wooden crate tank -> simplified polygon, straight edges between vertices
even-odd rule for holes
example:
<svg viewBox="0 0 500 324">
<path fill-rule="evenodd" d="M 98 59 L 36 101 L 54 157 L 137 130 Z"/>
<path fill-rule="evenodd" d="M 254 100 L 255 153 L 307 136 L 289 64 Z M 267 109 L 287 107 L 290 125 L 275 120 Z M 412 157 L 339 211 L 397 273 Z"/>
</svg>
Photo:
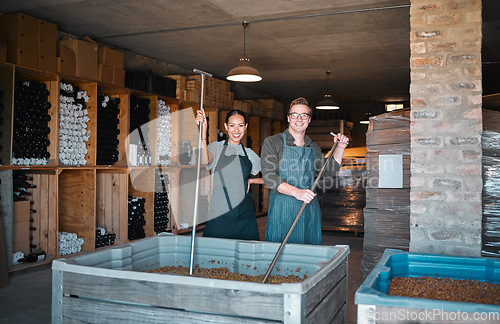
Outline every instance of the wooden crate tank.
<svg viewBox="0 0 500 324">
<path fill-rule="evenodd" d="M 289 244 L 285 247 L 271 274 L 307 276 L 306 280 L 298 283 L 268 284 L 193 277 L 162 273 L 146 273 L 145 271 L 167 265 L 178 265 L 189 267 L 191 237 L 187 236 L 161 235 L 115 247 L 104 248 L 92 253 L 53 261 L 52 323 L 88 321 L 93 322 L 132 322 L 205 323 L 209 322 L 226 323 L 277 323 L 347 323 L 347 266 L 348 246 L 320 246 Z M 227 267 L 233 272 L 255 275 L 265 274 L 271 261 L 280 245 L 275 243 L 199 237 L 195 242 L 194 264 L 204 268 Z"/>
</svg>

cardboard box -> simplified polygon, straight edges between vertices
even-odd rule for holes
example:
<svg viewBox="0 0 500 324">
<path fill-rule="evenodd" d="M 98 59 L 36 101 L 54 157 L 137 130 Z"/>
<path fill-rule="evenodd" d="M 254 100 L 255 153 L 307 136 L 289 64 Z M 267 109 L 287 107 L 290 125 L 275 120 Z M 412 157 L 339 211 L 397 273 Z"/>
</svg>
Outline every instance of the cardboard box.
<svg viewBox="0 0 500 324">
<path fill-rule="evenodd" d="M 250 113 L 251 111 L 251 104 L 247 102 L 239 100 L 234 100 L 233 103 L 232 109 L 235 109 L 243 111 L 245 113 Z"/>
<path fill-rule="evenodd" d="M 185 100 L 186 93 L 185 95 L 186 89 L 186 76 L 178 75 L 166 75 L 166 77 L 172 79 L 176 81 L 176 94 L 175 98 Z"/>
<path fill-rule="evenodd" d="M 119 69 L 123 69 L 124 53 L 120 51 L 112 49 L 108 47 L 99 47 L 98 51 L 99 51 L 98 63 L 114 67 Z"/>
<path fill-rule="evenodd" d="M 100 64 L 98 64 L 99 74 L 99 76 L 98 81 L 106 83 L 111 84 L 113 83 L 114 75 L 113 67 L 108 65 Z"/>
<path fill-rule="evenodd" d="M 14 203 L 14 223 L 25 222 L 29 222 L 30 218 L 30 201 L 17 201 L 15 202 Z"/>
<path fill-rule="evenodd" d="M 59 47 L 59 51 L 58 64 L 57 71 L 64 76 L 70 77 L 75 76 L 76 72 L 76 61 L 74 51 L 66 47 Z"/>
<path fill-rule="evenodd" d="M 7 60 L 12 63 L 28 67 L 32 67 L 37 68 L 38 66 L 38 52 L 37 47 L 25 46 L 21 48 L 15 47 L 9 45 L 7 53 Z"/>
<path fill-rule="evenodd" d="M 38 48 L 39 26 L 39 19 L 24 14 L 18 13 L 16 14 L 9 14 L 0 16 L 0 42 L 4 43 L 8 45 L 7 56 L 7 61 L 17 64 L 30 67 L 38 67 Z"/>
<path fill-rule="evenodd" d="M 0 42 L 9 44 L 15 47 L 22 47 L 21 45 L 26 42 L 31 43 L 36 43 L 39 36 L 39 19 L 20 13 L 13 14 L 0 15 Z"/>
<path fill-rule="evenodd" d="M 57 42 L 57 25 L 53 23 L 52 23 L 42 20 L 39 19 L 39 35 L 41 39 L 45 39 L 47 43 L 48 42 L 51 42 L 55 46 Z"/>
<path fill-rule="evenodd" d="M 10 14 L 0 16 L 0 41 L 8 44 L 7 57 L 7 61 L 20 65 L 38 68 L 44 70 L 53 72 L 57 72 L 56 46 L 57 42 L 57 25 L 22 13 Z"/>
<path fill-rule="evenodd" d="M 75 54 L 76 70 L 76 76 L 82 78 L 90 80 L 97 81 L 99 76 L 98 63 L 98 47 L 94 42 L 78 39 L 67 39 L 63 40 L 60 40 L 58 44 L 60 48 L 61 46 L 69 48 L 73 50 Z"/>
<path fill-rule="evenodd" d="M 56 50 L 54 46 L 54 48 L 50 48 L 40 47 L 40 50 L 38 58 L 38 68 L 45 71 L 53 72 L 57 72 L 58 70 L 58 62 L 56 54 Z"/>
<path fill-rule="evenodd" d="M 38 41 L 39 43 L 38 48 L 39 46 L 38 68 L 45 71 L 56 72 L 58 68 L 57 51 L 57 25 L 43 20 L 39 20 L 39 37 Z"/>
<path fill-rule="evenodd" d="M 125 70 L 118 68 L 113 68 L 113 84 L 117 86 L 124 87 L 125 79 Z"/>
</svg>

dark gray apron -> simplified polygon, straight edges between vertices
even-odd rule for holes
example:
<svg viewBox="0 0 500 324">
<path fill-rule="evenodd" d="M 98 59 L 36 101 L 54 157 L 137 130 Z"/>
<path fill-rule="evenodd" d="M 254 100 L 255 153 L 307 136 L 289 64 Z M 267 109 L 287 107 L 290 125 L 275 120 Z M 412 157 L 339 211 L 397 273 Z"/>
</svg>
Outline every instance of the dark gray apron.
<svg viewBox="0 0 500 324">
<path fill-rule="evenodd" d="M 237 239 L 260 240 L 253 202 L 251 196 L 247 193 L 248 179 L 251 172 L 252 166 L 245 149 L 242 145 L 245 156 L 241 156 L 237 154 L 227 157 L 225 153 L 229 142 L 226 140 L 214 171 L 214 180 L 209 215 L 209 220 L 206 224 L 203 234 L 206 237 L 213 237 Z"/>
<path fill-rule="evenodd" d="M 283 178 L 289 184 L 301 189 L 310 189 L 314 181 L 316 153 L 312 145 L 299 147 L 286 145 L 286 136 L 283 132 L 283 146 L 284 144 L 283 156 L 279 168 L 279 176 Z M 297 200 L 295 197 L 272 191 L 270 195 L 269 210 L 267 218 L 266 235 L 264 240 L 272 242 L 282 242 L 302 205 L 303 201 Z M 321 226 L 321 213 L 319 203 L 316 196 L 305 208 L 289 239 L 289 243 L 311 244 L 322 245 Z"/>
</svg>

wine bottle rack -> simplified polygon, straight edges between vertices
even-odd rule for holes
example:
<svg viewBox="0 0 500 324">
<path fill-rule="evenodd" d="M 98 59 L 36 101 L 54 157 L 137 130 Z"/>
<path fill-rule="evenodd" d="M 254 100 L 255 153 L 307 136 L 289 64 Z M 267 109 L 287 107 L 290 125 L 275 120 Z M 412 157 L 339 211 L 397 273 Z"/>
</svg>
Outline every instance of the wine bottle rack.
<svg viewBox="0 0 500 324">
<path fill-rule="evenodd" d="M 62 256 L 59 250 L 59 233 L 65 232 L 77 235 L 83 253 L 103 248 L 112 241 L 115 245 L 129 242 L 128 196 L 144 198 L 144 237 L 152 236 L 164 231 L 180 233 L 179 224 L 193 208 L 194 173 L 196 168 L 194 164 L 183 165 L 179 164 L 179 147 L 181 142 L 188 141 L 192 147 L 197 148 L 197 128 L 194 117 L 199 104 L 77 78 L 70 78 L 54 73 L 8 63 L 0 62 L 0 89 L 4 95 L 0 100 L 4 107 L 0 114 L 4 121 L 0 126 L 1 135 L 0 140 L 0 178 L 12 179 L 12 172 L 21 172 L 30 176 L 37 188 L 31 188 L 31 209 L 36 211 L 31 216 L 33 220 L 28 229 L 32 246 L 47 252 L 45 263 Z M 14 102 L 16 85 L 28 82 L 39 85 L 47 91 L 45 118 L 49 133 L 45 128 L 46 161 L 39 165 L 23 163 L 16 165 L 13 161 L 16 142 L 14 120 L 16 113 Z M 63 150 L 62 135 L 68 135 L 61 129 L 76 128 L 66 123 L 80 123 L 81 129 L 85 129 L 84 149 L 79 160 L 68 158 Z M 63 106 L 60 96 L 67 84 L 81 91 L 85 98 L 79 113 L 71 112 L 72 119 L 60 112 Z M 132 129 L 139 118 L 132 115 L 131 106 L 137 99 L 147 104 L 149 110 L 147 121 L 139 120 L 143 138 Z M 136 166 L 130 164 L 130 144 L 141 144 L 151 157 L 151 162 Z M 2 194 L 0 218 L 7 220 L 13 218 L 14 200 L 4 193 L 6 187 L 4 182 L 0 187 Z M 203 175 L 200 192 L 202 210 L 206 210 L 210 193 L 211 179 L 208 172 L 202 168 Z M 208 137 L 210 142 L 217 139 L 218 108 L 206 108 L 210 126 Z M 114 152 L 111 157 L 101 159 L 102 137 L 109 129 L 113 129 L 116 134 L 104 147 Z M 99 108 L 104 99 L 114 104 L 112 116 L 106 116 L 104 121 L 114 120 L 103 126 Z M 96 233 L 96 228 L 103 228 L 106 233 L 114 233 L 104 239 Z M 9 265 L 10 272 L 22 269 L 28 265 Z M 12 252 L 12 242 L 7 242 L 8 254 Z M 38 266 L 37 262 L 28 266 Z"/>
<path fill-rule="evenodd" d="M 12 140 L 12 164 L 19 165 L 46 165 L 50 155 L 48 148 L 50 144 L 48 137 L 50 130 L 48 123 L 51 118 L 49 112 L 51 104 L 48 100 L 50 93 L 45 83 L 33 81 L 17 81 L 15 84 L 14 99 L 13 133 Z"/>
<path fill-rule="evenodd" d="M 101 94 L 98 95 L 97 116 L 97 132 L 99 135 L 97 138 L 97 153 L 96 157 L 98 165 L 114 165 L 118 160 L 119 155 L 118 150 L 119 141 L 118 136 L 120 131 L 119 128 L 119 112 L 120 98 L 116 98 Z"/>
<path fill-rule="evenodd" d="M 64 165 L 86 165 L 87 161 L 86 157 L 88 152 L 87 146 L 91 136 L 91 132 L 89 111 L 92 107 L 92 103 L 89 103 L 91 93 L 87 93 L 87 91 L 69 83 L 61 82 L 60 85 L 59 108 L 59 161 Z"/>
</svg>

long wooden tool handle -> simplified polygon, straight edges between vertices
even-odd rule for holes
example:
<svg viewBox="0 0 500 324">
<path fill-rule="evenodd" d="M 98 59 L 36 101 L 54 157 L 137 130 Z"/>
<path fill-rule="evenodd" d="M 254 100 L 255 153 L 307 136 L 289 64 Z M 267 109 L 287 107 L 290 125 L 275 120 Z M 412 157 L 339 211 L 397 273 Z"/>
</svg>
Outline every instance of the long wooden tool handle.
<svg viewBox="0 0 500 324">
<path fill-rule="evenodd" d="M 304 202 L 303 203 L 292 224 L 272 261 L 272 262 L 263 279 L 262 283 L 266 282 L 277 260 L 289 238 L 300 218 L 300 217 L 304 210 L 307 204 L 308 203 Z M 334 144 L 326 161 L 321 169 L 312 186 L 311 190 L 313 191 L 316 189 L 318 182 L 322 175 L 326 166 L 328 165 L 333 157 L 336 148 L 338 144 L 338 141 L 333 143 Z"/>
</svg>

